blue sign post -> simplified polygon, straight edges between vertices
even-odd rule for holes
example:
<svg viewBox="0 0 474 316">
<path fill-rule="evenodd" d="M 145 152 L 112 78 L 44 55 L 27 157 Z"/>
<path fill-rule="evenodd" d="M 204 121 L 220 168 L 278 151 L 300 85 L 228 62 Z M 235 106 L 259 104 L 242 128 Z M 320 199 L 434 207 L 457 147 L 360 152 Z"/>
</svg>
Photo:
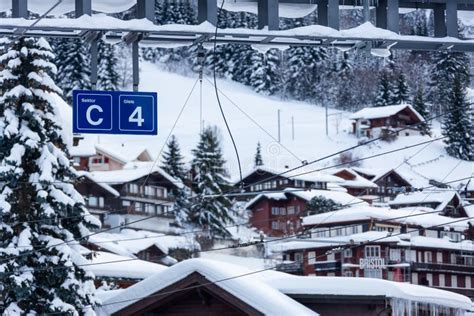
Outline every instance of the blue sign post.
<svg viewBox="0 0 474 316">
<path fill-rule="evenodd" d="M 73 133 L 82 134 L 119 134 L 142 135 L 157 135 L 157 94 L 147 92 L 89 91 L 75 90 L 73 93 Z"/>
</svg>

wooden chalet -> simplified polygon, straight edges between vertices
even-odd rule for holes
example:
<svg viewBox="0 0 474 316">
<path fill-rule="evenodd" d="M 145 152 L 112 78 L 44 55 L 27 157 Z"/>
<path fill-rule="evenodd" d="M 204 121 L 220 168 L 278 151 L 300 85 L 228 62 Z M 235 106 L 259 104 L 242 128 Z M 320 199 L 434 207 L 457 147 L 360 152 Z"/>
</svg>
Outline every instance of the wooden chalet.
<svg viewBox="0 0 474 316">
<path fill-rule="evenodd" d="M 299 174 L 305 172 L 304 168 L 289 172 L 285 172 L 285 169 L 278 170 L 265 166 L 258 166 L 243 176 L 243 191 L 249 193 L 255 193 L 255 197 L 259 192 L 266 191 L 280 191 L 286 188 L 316 189 L 323 190 L 328 189 L 328 183 L 336 183 L 344 181 L 340 178 L 326 174 L 314 172 L 303 175 Z M 239 180 L 234 186 L 236 188 L 240 188 L 241 184 Z"/>
<path fill-rule="evenodd" d="M 403 104 L 380 107 L 367 107 L 351 115 L 353 129 L 352 132 L 358 137 L 366 137 L 370 138 L 375 137 L 379 137 L 383 135 L 384 131 L 392 131 L 396 132 L 398 136 L 407 136 L 418 135 L 420 134 L 416 124 L 424 121 L 424 119 L 410 104 Z"/>
<path fill-rule="evenodd" d="M 432 289 L 415 285 L 372 279 L 334 278 L 309 276 L 301 277 L 275 271 L 256 273 L 252 270 L 229 263 L 200 259 L 192 259 L 180 263 L 170 268 L 105 299 L 102 306 L 95 310 L 100 315 L 204 315 L 208 316 L 227 315 L 296 315 L 300 316 L 321 315 L 385 316 L 418 314 L 427 315 L 434 310 L 442 311 L 441 315 L 452 316 L 461 315 L 471 308 L 472 302 L 465 296 L 436 289 Z"/>
<path fill-rule="evenodd" d="M 365 202 L 345 192 L 325 190 L 303 190 L 295 188 L 286 188 L 283 192 L 267 193 L 260 194 L 246 204 L 245 208 L 251 211 L 250 225 L 266 235 L 275 237 L 294 234 L 301 231 L 301 217 L 305 215 L 308 203 L 312 198 L 321 197 L 331 200 L 336 203 L 341 205 L 350 204 L 366 204 Z"/>
<path fill-rule="evenodd" d="M 350 168 L 343 168 L 332 172 L 332 175 L 336 176 L 345 180 L 337 185 L 347 189 L 347 193 L 348 193 L 354 196 L 360 197 L 364 200 L 364 196 L 368 196 L 373 190 L 377 190 L 378 186 L 373 182 L 359 174 Z M 368 198 L 369 202 L 372 199 Z"/>
</svg>

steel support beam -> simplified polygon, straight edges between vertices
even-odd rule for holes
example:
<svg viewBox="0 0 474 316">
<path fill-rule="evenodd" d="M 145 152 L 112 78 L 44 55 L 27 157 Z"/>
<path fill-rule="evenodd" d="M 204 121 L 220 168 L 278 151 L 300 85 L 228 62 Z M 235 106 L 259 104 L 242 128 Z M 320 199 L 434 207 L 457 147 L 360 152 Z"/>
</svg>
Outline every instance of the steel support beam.
<svg viewBox="0 0 474 316">
<path fill-rule="evenodd" d="M 447 36 L 454 37 L 458 37 L 458 11 L 457 13 L 458 5 L 457 0 L 451 0 L 446 2 L 446 18 Z"/>
<path fill-rule="evenodd" d="M 434 23 L 434 36 L 437 37 L 445 37 L 446 35 L 446 31 L 445 10 L 445 4 L 436 4 L 434 7 L 433 11 Z"/>
<path fill-rule="evenodd" d="M 91 0 L 75 0 L 75 17 L 77 18 L 83 15 L 91 15 L 92 13 Z"/>
<path fill-rule="evenodd" d="M 388 0 L 387 5 L 387 29 L 394 32 L 399 33 L 399 0 Z"/>
<path fill-rule="evenodd" d="M 202 23 L 206 21 L 214 25 L 217 25 L 217 0 L 198 0 L 198 23 Z"/>
<path fill-rule="evenodd" d="M 339 0 L 329 0 L 328 3 L 328 26 L 337 30 L 339 30 L 340 26 L 339 9 Z"/>
<path fill-rule="evenodd" d="M 279 19 L 278 4 L 278 0 L 258 0 L 258 29 L 262 29 L 267 26 L 269 30 L 279 30 Z"/>
<path fill-rule="evenodd" d="M 28 17 L 27 0 L 12 0 L 12 17 L 17 18 L 26 18 Z"/>
<path fill-rule="evenodd" d="M 132 59 L 133 79 L 133 91 L 137 92 L 139 88 L 139 41 L 134 41 L 132 44 Z"/>
<path fill-rule="evenodd" d="M 140 19 L 144 19 L 145 18 L 153 22 L 154 22 L 155 18 L 155 1 L 153 0 L 137 0 L 136 13 L 136 18 Z"/>
<path fill-rule="evenodd" d="M 378 0 L 378 2 L 376 8 L 376 25 L 377 27 L 386 29 L 387 27 L 387 0 Z"/>
<path fill-rule="evenodd" d="M 324 26 L 328 26 L 328 0 L 320 0 L 320 1 L 317 6 L 318 18 L 318 24 Z"/>
</svg>

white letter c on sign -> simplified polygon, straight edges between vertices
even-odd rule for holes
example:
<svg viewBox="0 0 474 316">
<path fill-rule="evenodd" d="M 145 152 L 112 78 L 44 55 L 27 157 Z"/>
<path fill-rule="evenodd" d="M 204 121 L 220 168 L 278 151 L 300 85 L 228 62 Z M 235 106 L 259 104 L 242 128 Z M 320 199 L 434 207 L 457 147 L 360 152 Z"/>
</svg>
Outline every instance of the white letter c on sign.
<svg viewBox="0 0 474 316">
<path fill-rule="evenodd" d="M 92 105 L 87 109 L 86 114 L 86 118 L 89 124 L 95 126 L 99 125 L 103 122 L 103 118 L 99 118 L 98 120 L 93 120 L 91 116 L 91 112 L 94 110 L 96 110 L 101 113 L 103 113 L 103 109 L 98 105 Z"/>
</svg>

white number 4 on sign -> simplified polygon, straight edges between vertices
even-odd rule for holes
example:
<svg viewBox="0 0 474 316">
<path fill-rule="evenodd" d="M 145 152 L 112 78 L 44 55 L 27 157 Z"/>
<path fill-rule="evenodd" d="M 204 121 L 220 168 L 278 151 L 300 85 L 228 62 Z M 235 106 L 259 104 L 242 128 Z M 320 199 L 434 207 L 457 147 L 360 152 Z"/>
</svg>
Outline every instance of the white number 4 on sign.
<svg viewBox="0 0 474 316">
<path fill-rule="evenodd" d="M 135 109 L 130 115 L 128 120 L 132 123 L 136 123 L 139 127 L 141 127 L 145 120 L 142 117 L 142 107 L 136 107 Z"/>
</svg>

